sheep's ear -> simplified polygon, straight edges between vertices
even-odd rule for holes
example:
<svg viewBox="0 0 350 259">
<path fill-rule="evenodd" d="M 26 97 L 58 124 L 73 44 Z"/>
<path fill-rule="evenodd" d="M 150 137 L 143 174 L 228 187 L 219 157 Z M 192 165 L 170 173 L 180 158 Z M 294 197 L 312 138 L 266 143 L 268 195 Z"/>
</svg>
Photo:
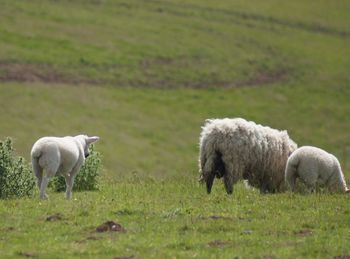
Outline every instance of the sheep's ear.
<svg viewBox="0 0 350 259">
<path fill-rule="evenodd" d="M 92 137 L 88 137 L 86 141 L 88 145 L 89 144 L 93 143 L 99 140 L 99 137 L 98 136 L 94 136 Z"/>
</svg>

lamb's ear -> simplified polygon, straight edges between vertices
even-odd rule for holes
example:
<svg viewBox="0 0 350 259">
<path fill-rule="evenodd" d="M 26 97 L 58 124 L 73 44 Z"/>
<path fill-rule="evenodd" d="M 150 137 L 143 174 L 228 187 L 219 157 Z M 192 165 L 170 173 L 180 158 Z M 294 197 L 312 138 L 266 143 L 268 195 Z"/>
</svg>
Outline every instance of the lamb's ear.
<svg viewBox="0 0 350 259">
<path fill-rule="evenodd" d="M 99 140 L 99 137 L 98 136 L 94 136 L 92 137 L 88 137 L 86 140 L 86 142 L 88 145 L 95 142 Z"/>
</svg>

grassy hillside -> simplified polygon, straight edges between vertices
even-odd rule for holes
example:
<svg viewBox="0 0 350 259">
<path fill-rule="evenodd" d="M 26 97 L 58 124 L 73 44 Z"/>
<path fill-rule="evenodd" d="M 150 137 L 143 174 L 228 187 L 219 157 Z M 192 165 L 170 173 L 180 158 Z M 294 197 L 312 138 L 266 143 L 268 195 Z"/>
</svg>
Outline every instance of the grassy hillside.
<svg viewBox="0 0 350 259">
<path fill-rule="evenodd" d="M 243 2 L 213 4 L 208 2 L 115 1 L 3 1 L 0 13 L 0 57 L 1 103 L 2 107 L 0 137 L 11 136 L 15 138 L 18 152 L 28 157 L 30 146 L 39 136 L 73 134 L 81 132 L 101 135 L 100 148 L 103 152 L 106 168 L 109 173 L 123 173 L 135 170 L 166 175 L 196 170 L 197 142 L 203 119 L 211 117 L 244 117 L 275 128 L 288 129 L 291 135 L 300 145 L 311 144 L 325 148 L 337 154 L 344 163 L 349 155 L 349 98 L 350 94 L 348 66 L 350 51 L 348 47 L 350 35 L 346 4 L 341 2 L 307 3 L 300 1 L 281 6 L 277 1 L 247 3 Z"/>
<path fill-rule="evenodd" d="M 0 241 L 0 256 L 21 256 L 21 252 L 39 251 L 50 244 L 56 225 L 44 225 L 50 233 L 43 237 L 33 226 L 44 224 L 43 216 L 58 212 L 69 218 L 59 223 L 70 229 L 70 236 L 60 235 L 61 244 L 33 255 L 48 257 L 63 249 L 72 257 L 80 255 L 111 257 L 119 254 L 164 257 L 215 257 L 221 250 L 223 257 L 235 255 L 246 257 L 276 256 L 294 258 L 298 256 L 325 257 L 350 254 L 346 242 L 349 232 L 347 197 L 332 195 L 261 195 L 239 187 L 233 197 L 226 197 L 219 182 L 212 196 L 205 196 L 204 189 L 196 184 L 199 129 L 207 117 L 241 117 L 279 129 L 287 129 L 291 137 L 300 145 L 315 145 L 334 153 L 341 162 L 346 178 L 350 183 L 350 72 L 350 4 L 345 1 L 291 1 L 282 3 L 276 0 L 260 1 L 183 1 L 97 0 L 19 1 L 1 0 L 0 16 L 0 139 L 11 136 L 18 154 L 28 159 L 31 146 L 38 137 L 49 135 L 74 135 L 82 132 L 102 137 L 95 147 L 103 156 L 103 190 L 98 193 L 76 193 L 77 200 L 71 203 L 64 201 L 60 194 L 51 194 L 49 203 L 41 203 L 34 199 L 0 202 L 0 214 L 5 219 L 1 233 L 11 233 Z M 108 217 L 120 220 L 131 231 L 122 237 L 109 235 L 86 241 L 95 245 L 91 251 L 78 241 L 87 237 L 95 226 Z M 42 245 L 24 244 L 23 235 Z M 244 222 L 251 210 L 254 223 Z M 274 252 L 266 255 L 264 247 Z M 219 220 L 208 220 L 213 216 L 219 216 Z M 170 240 L 162 242 L 168 232 Z M 157 178 L 164 180 L 157 186 Z M 10 249 L 8 242 L 16 244 Z M 295 219 L 302 219 L 301 226 Z M 33 215 L 28 221 L 25 215 Z"/>
</svg>

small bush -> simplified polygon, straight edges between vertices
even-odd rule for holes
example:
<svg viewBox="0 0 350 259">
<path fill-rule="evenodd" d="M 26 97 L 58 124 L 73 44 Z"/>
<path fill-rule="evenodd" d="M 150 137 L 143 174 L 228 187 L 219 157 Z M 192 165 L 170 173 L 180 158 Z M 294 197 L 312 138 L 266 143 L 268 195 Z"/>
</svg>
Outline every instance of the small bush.
<svg viewBox="0 0 350 259">
<path fill-rule="evenodd" d="M 95 145 L 91 145 L 89 149 L 90 154 L 83 165 L 80 171 L 75 178 L 73 187 L 73 191 L 89 191 L 98 189 L 98 179 L 101 162 L 101 156 L 99 152 L 95 151 L 94 146 Z M 54 177 L 50 184 L 53 189 L 58 192 L 65 191 L 66 188 L 65 179 L 63 176 L 59 175 Z"/>
<path fill-rule="evenodd" d="M 29 165 L 23 157 L 16 157 L 14 154 L 14 150 L 11 138 L 6 138 L 5 141 L 0 141 L 0 198 L 9 198 L 29 196 L 32 195 L 34 189 L 35 183 L 35 179 L 33 175 Z"/>
</svg>

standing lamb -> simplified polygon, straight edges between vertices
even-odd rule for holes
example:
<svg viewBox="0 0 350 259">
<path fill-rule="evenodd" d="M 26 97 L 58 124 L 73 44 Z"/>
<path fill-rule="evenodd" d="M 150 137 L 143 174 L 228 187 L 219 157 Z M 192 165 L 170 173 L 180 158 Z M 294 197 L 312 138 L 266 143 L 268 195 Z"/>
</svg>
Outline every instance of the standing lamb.
<svg viewBox="0 0 350 259">
<path fill-rule="evenodd" d="M 79 135 L 74 137 L 69 136 L 65 137 L 44 137 L 35 142 L 31 151 L 32 164 L 34 173 L 37 179 L 37 183 L 40 193 L 40 198 L 45 199 L 47 198 L 45 191 L 50 178 L 54 176 L 58 173 L 63 175 L 65 177 L 66 185 L 66 198 L 70 200 L 74 181 L 74 179 L 84 162 L 86 157 L 89 155 L 88 149 L 90 144 L 96 142 L 100 137 L 89 137 L 85 135 Z"/>
<path fill-rule="evenodd" d="M 295 191 L 296 178 L 300 177 L 300 178 L 306 185 L 310 191 L 314 191 L 317 183 L 328 187 L 329 191 L 334 192 L 349 192 L 338 159 L 333 155 L 319 148 L 310 146 L 303 146 L 294 151 L 289 158 L 287 162 L 287 166 L 285 172 L 285 180 L 291 191 Z"/>
<path fill-rule="evenodd" d="M 226 191 L 230 195 L 233 191 L 233 186 L 239 179 L 247 179 L 251 186 L 259 188 L 262 193 L 271 192 L 282 191 L 284 184 L 284 172 L 288 156 L 298 147 L 289 137 L 286 131 L 280 131 L 259 125 L 253 122 L 247 121 L 241 118 L 227 119 L 208 119 L 202 129 L 200 137 L 200 148 L 199 161 L 200 181 L 206 183 L 207 193 L 211 192 L 212 185 L 215 177 L 219 178 L 223 177 Z"/>
</svg>

